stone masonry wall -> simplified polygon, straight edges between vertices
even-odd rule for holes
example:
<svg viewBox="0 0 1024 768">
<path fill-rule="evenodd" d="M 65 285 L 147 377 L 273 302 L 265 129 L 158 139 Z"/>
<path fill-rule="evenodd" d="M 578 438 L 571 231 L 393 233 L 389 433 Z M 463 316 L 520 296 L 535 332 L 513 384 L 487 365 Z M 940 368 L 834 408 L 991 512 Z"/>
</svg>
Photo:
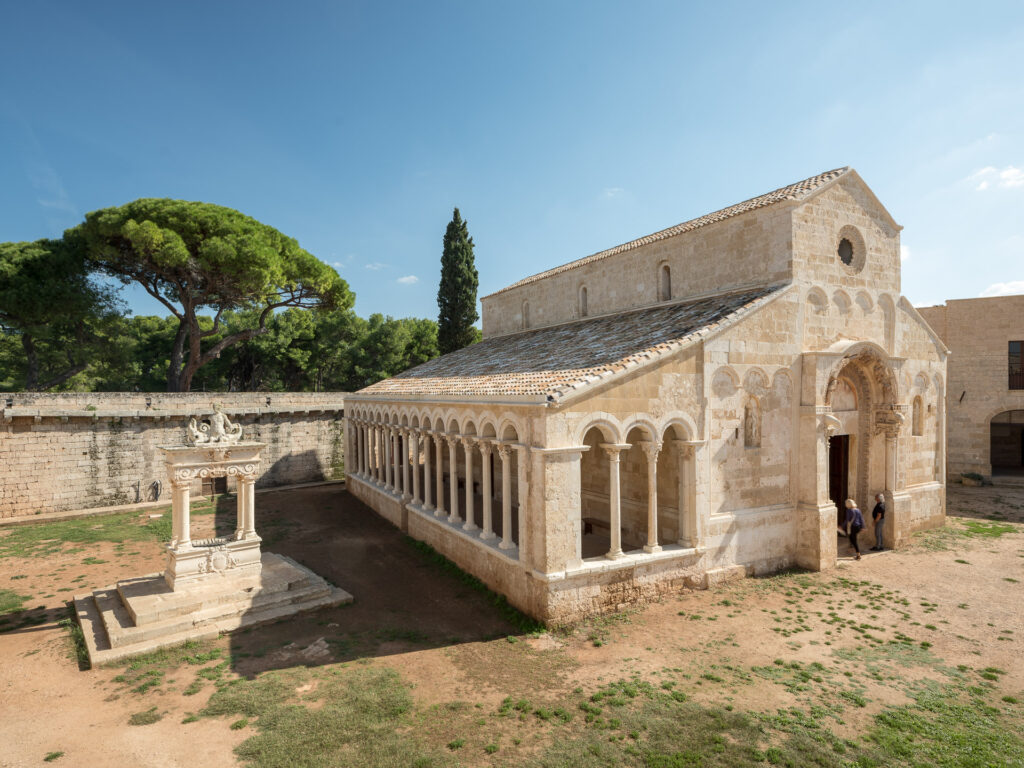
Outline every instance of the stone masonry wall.
<svg viewBox="0 0 1024 768">
<path fill-rule="evenodd" d="M 948 385 L 946 390 L 947 440 L 947 472 L 954 478 L 967 471 L 987 476 L 991 475 L 990 436 L 992 418 L 1007 410 L 1024 410 L 1024 390 L 1010 390 L 1008 379 L 1008 341 L 1024 339 L 1024 295 L 946 301 L 945 305 L 917 309 L 951 350 L 948 365 Z"/>
<path fill-rule="evenodd" d="M 0 518 L 163 500 L 170 500 L 170 488 L 159 446 L 183 444 L 188 418 L 212 413 L 212 402 L 217 401 L 232 420 L 243 425 L 244 439 L 265 442 L 259 487 L 343 478 L 343 393 L 72 393 L 62 394 L 12 393 L 0 395 Z M 202 493 L 198 481 L 192 493 Z"/>
</svg>

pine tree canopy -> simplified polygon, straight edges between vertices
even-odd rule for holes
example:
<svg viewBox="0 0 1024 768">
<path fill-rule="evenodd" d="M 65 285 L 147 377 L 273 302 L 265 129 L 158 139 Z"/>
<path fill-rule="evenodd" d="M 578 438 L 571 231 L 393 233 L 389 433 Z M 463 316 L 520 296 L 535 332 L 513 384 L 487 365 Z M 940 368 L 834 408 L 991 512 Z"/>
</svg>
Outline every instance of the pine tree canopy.
<svg viewBox="0 0 1024 768">
<path fill-rule="evenodd" d="M 441 276 L 438 294 L 439 315 L 438 320 L 438 346 L 441 354 L 446 354 L 474 343 L 478 338 L 474 324 L 479 318 L 476 307 L 478 283 L 478 275 L 474 261 L 474 243 L 468 232 L 467 224 L 461 217 L 459 209 L 455 207 L 452 220 L 448 225 L 444 236 L 441 263 Z"/>
</svg>

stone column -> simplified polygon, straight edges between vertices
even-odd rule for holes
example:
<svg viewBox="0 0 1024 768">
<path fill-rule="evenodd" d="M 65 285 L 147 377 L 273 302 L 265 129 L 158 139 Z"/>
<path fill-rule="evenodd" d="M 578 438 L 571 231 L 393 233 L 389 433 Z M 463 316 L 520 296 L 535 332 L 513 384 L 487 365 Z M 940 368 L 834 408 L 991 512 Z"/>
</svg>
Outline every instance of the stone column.
<svg viewBox="0 0 1024 768">
<path fill-rule="evenodd" d="M 367 476 L 368 465 L 366 451 L 367 444 L 366 435 L 366 427 L 365 423 L 361 423 L 359 433 L 359 446 L 361 473 L 364 478 Z"/>
<path fill-rule="evenodd" d="M 648 493 L 648 502 L 647 543 L 644 548 L 645 552 L 650 553 L 658 552 L 662 550 L 658 542 L 657 478 L 657 461 L 661 448 L 661 444 L 657 442 L 645 442 L 640 445 L 647 459 Z"/>
<path fill-rule="evenodd" d="M 435 469 L 436 475 L 436 496 L 435 517 L 445 517 L 445 504 L 443 482 L 443 444 L 444 438 L 441 433 L 436 433 L 433 438 L 435 446 L 436 456 L 436 465 Z"/>
<path fill-rule="evenodd" d="M 465 497 L 466 519 L 462 530 L 471 531 L 478 530 L 475 523 L 474 498 L 474 479 L 473 460 L 474 448 L 477 441 L 469 438 L 463 438 L 463 442 L 465 458 Z"/>
<path fill-rule="evenodd" d="M 457 446 L 460 439 L 456 436 L 450 436 L 446 438 L 449 449 L 449 459 L 450 463 L 449 472 L 450 491 L 449 496 L 450 501 L 449 522 L 456 523 L 461 521 L 458 509 L 457 476 Z"/>
<path fill-rule="evenodd" d="M 425 510 L 429 510 L 434 509 L 432 489 L 432 466 L 431 461 L 432 451 L 431 442 L 431 432 L 425 431 L 423 435 L 423 445 L 424 467 L 423 473 L 424 493 L 423 497 Z"/>
<path fill-rule="evenodd" d="M 677 487 L 678 509 L 678 517 L 677 528 L 679 532 L 678 544 L 683 547 L 690 548 L 697 546 L 696 523 L 696 509 L 692 508 L 691 495 L 695 490 L 693 486 L 695 482 L 694 471 L 695 447 L 690 441 L 676 440 L 675 444 L 678 452 L 678 465 L 677 470 L 679 481 Z"/>
<path fill-rule="evenodd" d="M 498 452 L 502 462 L 502 540 L 499 544 L 499 548 L 504 550 L 511 549 L 515 547 L 512 537 L 512 506 L 510 477 L 511 463 L 511 453 L 512 449 L 509 445 L 498 444 Z"/>
<path fill-rule="evenodd" d="M 628 444 L 606 444 L 602 443 L 600 448 L 604 449 L 609 458 L 610 508 L 610 548 L 606 556 L 609 560 L 621 558 L 624 554 L 621 545 L 621 502 L 620 479 L 620 454 L 622 450 L 626 450 L 632 446 Z"/>
<path fill-rule="evenodd" d="M 401 429 L 399 437 L 399 442 L 400 448 L 399 459 L 401 463 L 402 471 L 402 491 L 403 501 L 407 502 L 411 498 L 410 489 L 410 467 L 409 446 L 411 433 L 409 429 Z"/>
<path fill-rule="evenodd" d="M 480 539 L 489 540 L 496 537 L 493 531 L 492 508 L 492 486 L 491 463 L 492 445 L 489 441 L 481 440 L 479 444 L 482 460 L 482 492 L 483 514 L 483 525 Z"/>
<path fill-rule="evenodd" d="M 245 491 L 245 525 L 242 538 L 247 539 L 256 535 L 255 526 L 255 511 L 254 513 L 255 502 L 254 483 L 255 485 L 256 475 L 246 475 L 241 478 L 242 486 Z"/>
<path fill-rule="evenodd" d="M 412 502 L 415 504 L 421 504 L 420 491 L 420 463 L 419 459 L 420 453 L 419 444 L 419 432 L 411 429 L 410 433 L 412 458 L 411 458 L 413 478 L 412 485 Z"/>
<path fill-rule="evenodd" d="M 518 559 L 525 564 L 530 555 L 529 548 L 529 537 L 527 528 L 528 514 L 529 485 L 527 471 L 530 459 L 529 448 L 525 445 L 516 445 L 517 457 L 517 478 L 518 482 L 517 495 L 518 523 Z"/>
<path fill-rule="evenodd" d="M 246 494 L 250 489 L 245 485 L 243 476 L 236 477 L 236 527 L 234 535 L 235 540 L 241 540 L 244 538 L 247 510 L 247 501 Z"/>
<path fill-rule="evenodd" d="M 373 426 L 372 443 L 372 452 L 371 461 L 373 468 L 373 476 L 377 485 L 383 484 L 383 476 L 381 470 L 381 464 L 380 457 L 382 448 L 381 439 L 381 429 L 379 425 Z"/>
<path fill-rule="evenodd" d="M 390 426 L 386 426 L 383 431 L 384 435 L 383 444 L 384 442 L 384 451 L 383 460 L 385 465 L 384 476 L 384 483 L 386 488 L 390 489 L 394 487 L 393 463 L 393 434 Z"/>
<path fill-rule="evenodd" d="M 175 479 L 172 483 L 172 536 L 171 547 L 177 551 L 191 549 L 190 522 L 190 491 L 191 479 Z"/>
</svg>

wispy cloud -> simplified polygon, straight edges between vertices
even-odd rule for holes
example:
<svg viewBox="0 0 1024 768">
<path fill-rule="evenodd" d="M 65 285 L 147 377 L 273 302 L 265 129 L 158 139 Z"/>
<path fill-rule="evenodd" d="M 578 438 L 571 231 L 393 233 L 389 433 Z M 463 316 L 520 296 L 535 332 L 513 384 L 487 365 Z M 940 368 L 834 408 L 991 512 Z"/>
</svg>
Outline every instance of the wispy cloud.
<svg viewBox="0 0 1024 768">
<path fill-rule="evenodd" d="M 622 188 L 618 187 L 608 187 L 603 190 L 603 196 L 607 199 L 611 199 L 622 195 L 626 191 Z"/>
<path fill-rule="evenodd" d="M 378 271 L 387 268 L 389 265 L 383 263 L 375 262 L 373 263 L 369 263 L 365 265 L 366 269 L 374 271 Z"/>
<path fill-rule="evenodd" d="M 1004 169 L 999 169 L 993 166 L 987 166 L 974 173 L 967 179 L 975 184 L 976 191 L 984 191 L 994 186 L 1005 188 L 1011 188 L 1024 186 L 1024 169 L 1009 164 Z"/>
<path fill-rule="evenodd" d="M 1024 280 L 1016 280 L 1018 281 L 1000 282 L 994 283 L 978 295 L 981 297 L 991 297 L 1024 294 Z"/>
<path fill-rule="evenodd" d="M 419 282 L 419 278 L 414 275 L 409 275 L 407 276 L 399 277 L 396 282 L 400 284 L 409 285 L 414 284 Z"/>
<path fill-rule="evenodd" d="M 906 261 L 910 260 L 911 256 L 911 251 L 909 247 L 901 244 L 900 249 L 900 257 L 901 261 Z"/>
</svg>

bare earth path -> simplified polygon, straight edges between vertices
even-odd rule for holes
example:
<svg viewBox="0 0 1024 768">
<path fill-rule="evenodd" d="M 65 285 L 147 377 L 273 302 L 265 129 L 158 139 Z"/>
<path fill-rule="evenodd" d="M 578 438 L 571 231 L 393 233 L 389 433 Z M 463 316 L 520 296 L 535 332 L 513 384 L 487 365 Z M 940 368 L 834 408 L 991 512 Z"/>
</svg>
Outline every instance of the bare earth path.
<svg viewBox="0 0 1024 768">
<path fill-rule="evenodd" d="M 1024 667 L 1019 661 L 1024 640 L 1024 488 L 949 488 L 950 523 L 941 531 L 924 534 L 908 550 L 873 554 L 856 563 L 844 554 L 835 572 L 745 580 L 710 592 L 694 592 L 572 629 L 525 635 L 481 592 L 441 567 L 337 486 L 260 495 L 256 519 L 267 550 L 288 554 L 355 595 L 355 604 L 252 630 L 134 669 L 126 664 L 83 672 L 71 654 L 62 603 L 75 593 L 162 568 L 162 545 L 150 512 L 125 517 L 134 539 L 77 543 L 33 538 L 23 529 L 0 527 L 0 602 L 23 599 L 22 610 L 0 617 L 0 706 L 0 766 L 42 766 L 47 755 L 59 766 L 227 766 L 239 764 L 233 749 L 258 733 L 251 716 L 195 716 L 215 697 L 281 671 L 293 697 L 313 709 L 331 704 L 316 696 L 338 675 L 394 669 L 411 696 L 413 711 L 400 730 L 433 757 L 417 765 L 515 765 L 532 763 L 568 737 L 557 728 L 581 728 L 591 693 L 619 680 L 645 681 L 702 706 L 769 715 L 799 707 L 819 712 L 827 730 L 852 744 L 865 735 L 879 712 L 910 703 L 927 686 L 955 684 L 995 703 L 1006 721 L 1020 726 Z M 232 524 L 231 500 L 194 518 L 197 537 Z M 385 756 L 352 765 L 404 765 L 403 758 Z M 100 519 L 90 519 L 84 535 L 104 536 Z M 553 726 L 559 706 L 573 725 Z M 510 711 L 506 696 L 529 707 Z M 548 757 L 544 765 L 571 764 Z"/>
</svg>

